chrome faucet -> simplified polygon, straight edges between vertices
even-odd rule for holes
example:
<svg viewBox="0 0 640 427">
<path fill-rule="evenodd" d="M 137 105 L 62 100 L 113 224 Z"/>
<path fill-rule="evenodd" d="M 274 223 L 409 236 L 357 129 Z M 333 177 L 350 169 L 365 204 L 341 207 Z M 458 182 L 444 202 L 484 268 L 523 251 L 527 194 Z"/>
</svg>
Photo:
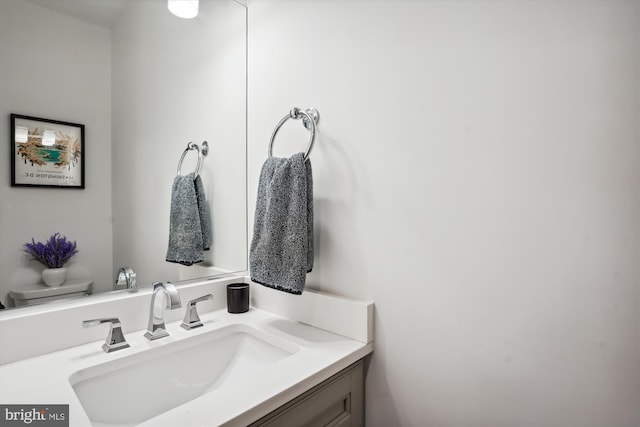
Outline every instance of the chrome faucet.
<svg viewBox="0 0 640 427">
<path fill-rule="evenodd" d="M 114 289 L 133 289 L 137 288 L 136 281 L 136 274 L 131 267 L 121 267 L 119 270 L 115 280 Z"/>
<path fill-rule="evenodd" d="M 213 300 L 213 294 L 208 294 L 190 301 L 189 301 L 183 322 L 181 323 L 181 327 L 188 330 L 203 326 L 203 324 L 199 316 L 195 305 L 199 302 L 207 300 Z"/>
<path fill-rule="evenodd" d="M 153 284 L 153 292 L 151 302 L 149 321 L 147 331 L 144 335 L 147 339 L 152 340 L 168 336 L 165 326 L 164 319 L 164 308 L 173 309 L 181 308 L 180 298 L 177 290 L 174 285 L 168 282 L 164 283 L 157 282 Z"/>
<path fill-rule="evenodd" d="M 130 347 L 125 339 L 121 329 L 121 324 L 118 318 L 101 318 L 99 319 L 88 320 L 82 322 L 82 326 L 86 328 L 106 323 L 110 323 L 110 329 L 105 342 L 102 347 L 103 350 L 108 353 Z"/>
</svg>

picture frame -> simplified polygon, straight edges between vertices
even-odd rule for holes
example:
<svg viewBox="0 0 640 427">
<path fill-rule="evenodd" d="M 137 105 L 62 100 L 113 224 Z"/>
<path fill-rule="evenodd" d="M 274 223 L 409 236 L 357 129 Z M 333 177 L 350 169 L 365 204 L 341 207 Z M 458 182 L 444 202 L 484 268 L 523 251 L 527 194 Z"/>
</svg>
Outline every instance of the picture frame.
<svg viewBox="0 0 640 427">
<path fill-rule="evenodd" d="M 11 187 L 48 187 L 72 189 L 85 189 L 85 126 L 81 124 L 16 114 L 10 114 L 11 152 Z"/>
</svg>

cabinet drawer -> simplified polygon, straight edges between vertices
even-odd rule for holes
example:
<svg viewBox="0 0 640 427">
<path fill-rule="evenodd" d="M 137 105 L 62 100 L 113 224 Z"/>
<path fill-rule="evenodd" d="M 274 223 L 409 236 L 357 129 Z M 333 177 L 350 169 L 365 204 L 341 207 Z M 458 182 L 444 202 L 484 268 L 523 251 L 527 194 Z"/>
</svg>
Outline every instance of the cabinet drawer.
<svg viewBox="0 0 640 427">
<path fill-rule="evenodd" d="M 250 427 L 326 427 L 351 426 L 358 427 L 363 426 L 364 412 L 363 362 L 359 361 L 284 405 L 261 419 L 250 425 Z"/>
</svg>

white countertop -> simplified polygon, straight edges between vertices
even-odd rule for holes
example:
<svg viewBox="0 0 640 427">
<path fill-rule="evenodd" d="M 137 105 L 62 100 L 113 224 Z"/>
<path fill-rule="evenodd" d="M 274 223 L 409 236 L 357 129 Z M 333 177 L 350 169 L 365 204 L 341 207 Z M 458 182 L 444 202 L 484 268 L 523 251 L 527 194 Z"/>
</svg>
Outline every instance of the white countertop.
<svg viewBox="0 0 640 427">
<path fill-rule="evenodd" d="M 104 339 L 29 358 L 0 366 L 0 403 L 5 404 L 70 404 L 70 426 L 90 426 L 91 423 L 69 381 L 70 376 L 78 370 L 142 352 L 186 338 L 235 324 L 246 325 L 294 344 L 300 350 L 251 377 L 211 391 L 193 400 L 140 424 L 144 426 L 160 426 L 175 427 L 229 425 L 246 425 L 260 418 L 310 388 L 362 358 L 373 350 L 373 342 L 365 343 L 338 335 L 252 307 L 249 312 L 241 314 L 229 314 L 224 308 L 200 315 L 205 326 L 191 331 L 180 328 L 180 320 L 167 324 L 167 330 L 171 336 L 154 341 L 150 341 L 143 337 L 145 330 L 126 332 L 125 337 L 131 348 L 107 354 L 101 350 Z"/>
</svg>

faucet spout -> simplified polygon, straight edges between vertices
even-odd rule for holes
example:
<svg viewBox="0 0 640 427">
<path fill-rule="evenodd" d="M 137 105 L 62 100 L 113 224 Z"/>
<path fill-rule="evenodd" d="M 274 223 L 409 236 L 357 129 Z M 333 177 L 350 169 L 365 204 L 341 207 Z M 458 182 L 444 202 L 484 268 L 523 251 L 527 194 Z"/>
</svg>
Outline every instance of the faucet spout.
<svg viewBox="0 0 640 427">
<path fill-rule="evenodd" d="M 166 308 L 173 310 L 174 309 L 181 308 L 181 302 L 178 291 L 173 284 L 167 282 L 163 284 L 158 284 L 165 290 L 165 294 L 168 298 Z"/>
<path fill-rule="evenodd" d="M 157 282 L 153 284 L 153 288 L 148 327 L 147 331 L 144 336 L 149 340 L 153 340 L 164 337 L 169 335 L 166 329 L 164 321 L 164 308 L 173 310 L 181 307 L 180 295 L 174 285 L 168 282 L 164 283 Z"/>
</svg>

